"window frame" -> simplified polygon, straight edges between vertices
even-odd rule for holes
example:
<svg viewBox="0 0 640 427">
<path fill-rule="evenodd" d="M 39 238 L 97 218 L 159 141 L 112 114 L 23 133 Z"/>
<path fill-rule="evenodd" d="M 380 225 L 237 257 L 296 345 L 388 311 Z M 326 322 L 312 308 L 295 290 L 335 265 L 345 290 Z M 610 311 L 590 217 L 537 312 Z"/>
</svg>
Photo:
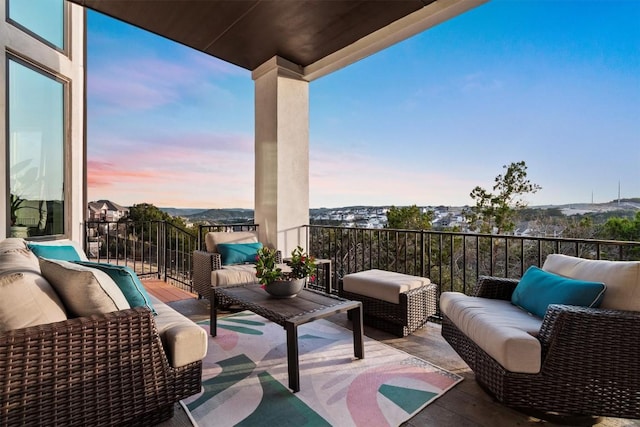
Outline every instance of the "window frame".
<svg viewBox="0 0 640 427">
<path fill-rule="evenodd" d="M 10 142 L 10 83 L 11 79 L 9 69 L 11 60 L 16 63 L 42 75 L 62 85 L 62 129 L 63 133 L 62 140 L 63 149 L 62 156 L 62 193 L 63 197 L 62 206 L 62 233 L 30 236 L 29 240 L 47 239 L 65 237 L 71 232 L 70 216 L 71 212 L 71 206 L 70 181 L 72 177 L 71 170 L 71 125 L 70 121 L 71 95 L 71 81 L 64 76 L 13 51 L 7 50 L 5 62 L 5 71 L 6 75 L 5 84 L 5 142 L 5 171 L 6 217 L 6 236 L 10 236 L 11 227 L 10 200 Z"/>
<path fill-rule="evenodd" d="M 25 33 L 41 42 L 50 48 L 65 55 L 65 56 L 70 57 L 70 42 L 71 38 L 69 21 L 70 23 L 70 8 L 68 2 L 65 0 L 61 0 L 63 4 L 63 11 L 62 48 L 56 45 L 42 36 L 10 17 L 10 5 L 11 1 L 17 1 L 15 0 L 5 0 L 5 12 L 6 22 L 10 24 Z"/>
</svg>

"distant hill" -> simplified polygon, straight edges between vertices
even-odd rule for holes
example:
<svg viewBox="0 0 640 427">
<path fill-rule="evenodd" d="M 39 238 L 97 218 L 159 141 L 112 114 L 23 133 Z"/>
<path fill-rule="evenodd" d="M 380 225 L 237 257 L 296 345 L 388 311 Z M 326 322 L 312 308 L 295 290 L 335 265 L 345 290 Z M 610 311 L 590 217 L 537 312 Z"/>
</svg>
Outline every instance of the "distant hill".
<svg viewBox="0 0 640 427">
<path fill-rule="evenodd" d="M 206 210 L 201 208 L 179 208 L 165 207 L 161 207 L 157 208 L 164 212 L 172 216 L 187 217 L 187 216 L 197 214 Z"/>
<path fill-rule="evenodd" d="M 556 210 L 565 215 L 588 214 L 601 214 L 619 212 L 631 216 L 640 209 L 640 198 L 629 198 L 603 203 L 579 203 L 559 205 L 547 205 L 529 206 L 529 210 L 542 209 L 551 209 Z M 241 208 L 218 209 L 178 208 L 158 208 L 170 215 L 184 217 L 191 221 L 206 221 L 222 223 L 242 223 L 252 221 L 254 217 L 254 210 Z M 331 208 L 310 208 L 310 216 L 315 217 L 328 213 L 338 211 L 374 210 L 384 208 L 390 206 L 368 206 L 361 205 L 357 206 L 350 206 Z M 465 207 L 448 207 L 451 209 L 462 209 Z M 436 208 L 447 208 L 444 206 L 439 206 Z"/>
<path fill-rule="evenodd" d="M 253 222 L 254 215 L 254 211 L 251 209 L 233 208 L 229 209 L 209 209 L 187 208 L 158 208 L 162 211 L 174 217 L 181 217 L 193 222 L 203 222 L 223 224 L 229 224 Z"/>
</svg>

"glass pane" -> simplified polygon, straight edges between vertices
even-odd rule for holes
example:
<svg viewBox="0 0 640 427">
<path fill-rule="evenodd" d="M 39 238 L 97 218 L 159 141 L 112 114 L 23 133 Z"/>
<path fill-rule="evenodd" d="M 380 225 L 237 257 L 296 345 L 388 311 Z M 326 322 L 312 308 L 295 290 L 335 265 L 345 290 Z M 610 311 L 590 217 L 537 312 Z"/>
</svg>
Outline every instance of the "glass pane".
<svg viewBox="0 0 640 427">
<path fill-rule="evenodd" d="M 9 18 L 43 39 L 60 49 L 64 49 L 64 29 L 65 25 L 64 18 L 64 0 L 9 0 Z"/>
<path fill-rule="evenodd" d="M 8 106 L 9 124 L 8 128 L 9 152 L 10 215 L 12 228 L 8 234 L 14 235 L 28 232 L 28 236 L 64 234 L 64 136 L 64 84 L 52 77 L 25 66 L 13 60 L 9 60 L 9 77 Z"/>
</svg>

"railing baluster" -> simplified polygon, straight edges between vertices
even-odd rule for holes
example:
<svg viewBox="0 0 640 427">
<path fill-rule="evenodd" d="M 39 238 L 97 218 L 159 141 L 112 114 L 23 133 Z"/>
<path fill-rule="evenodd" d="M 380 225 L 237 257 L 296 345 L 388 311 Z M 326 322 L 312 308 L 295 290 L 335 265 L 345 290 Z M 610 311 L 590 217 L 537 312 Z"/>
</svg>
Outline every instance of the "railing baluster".
<svg viewBox="0 0 640 427">
<path fill-rule="evenodd" d="M 487 273 L 504 277 L 517 276 L 516 263 L 511 267 L 511 248 L 516 240 L 519 245 L 520 276 L 531 265 L 541 266 L 548 253 L 574 252 L 578 256 L 589 258 L 622 260 L 639 258 L 640 242 L 609 241 L 603 240 L 513 236 L 497 236 L 485 234 L 420 230 L 371 229 L 309 225 L 305 236 L 312 255 L 331 260 L 335 290 L 342 275 L 362 269 L 373 268 L 416 274 L 431 278 L 439 284 L 441 290 L 461 290 L 468 293 L 479 276 Z M 85 252 L 95 261 L 129 265 L 142 275 L 154 274 L 191 291 L 191 257 L 194 249 L 205 248 L 205 236 L 207 231 L 257 230 L 257 224 L 243 224 L 200 226 L 192 233 L 164 221 L 132 221 L 110 222 L 86 221 L 85 226 Z M 504 239 L 504 257 L 499 256 L 500 245 Z M 456 239 L 461 239 L 462 245 L 456 246 Z M 445 237 L 449 243 L 446 251 L 444 244 Z M 456 259 L 461 259 L 460 273 Z M 504 266 L 500 266 L 499 259 L 504 259 Z M 447 279 L 445 268 L 449 270 Z"/>
</svg>

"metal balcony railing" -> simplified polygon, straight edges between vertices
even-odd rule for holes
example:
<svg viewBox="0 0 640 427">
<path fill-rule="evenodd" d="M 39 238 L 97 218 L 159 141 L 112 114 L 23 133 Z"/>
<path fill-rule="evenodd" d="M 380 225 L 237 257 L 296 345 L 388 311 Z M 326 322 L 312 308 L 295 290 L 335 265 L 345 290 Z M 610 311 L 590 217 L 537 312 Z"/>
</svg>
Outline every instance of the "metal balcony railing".
<svg viewBox="0 0 640 427">
<path fill-rule="evenodd" d="M 85 225 L 85 252 L 90 260 L 128 266 L 134 270 L 140 277 L 156 277 L 164 280 L 184 290 L 192 291 L 192 255 L 198 244 L 198 239 L 196 233 L 175 226 L 165 221 L 88 221 Z"/>
<path fill-rule="evenodd" d="M 479 276 L 486 275 L 513 278 L 520 278 L 529 266 L 542 266 L 548 254 L 557 253 L 592 259 L 623 260 L 640 260 L 640 242 L 635 242 L 480 234 L 413 230 L 377 229 L 309 225 L 307 229 L 307 246 L 310 253 L 317 257 L 331 259 L 335 285 L 346 274 L 371 269 L 379 269 L 426 277 L 438 284 L 439 292 L 456 291 L 467 293 L 473 288 Z"/>
<path fill-rule="evenodd" d="M 640 260 L 640 242 L 534 237 L 412 230 L 378 229 L 308 225 L 306 229 L 308 254 L 328 261 L 321 268 L 331 267 L 331 276 L 328 280 L 323 273 L 317 284 L 319 289 L 337 293 L 340 280 L 346 274 L 374 268 L 427 277 L 437 284 L 439 292 L 450 291 L 470 292 L 479 276 L 486 275 L 513 278 L 520 278 L 530 265 L 542 266 L 548 254 L 558 253 L 591 259 L 622 260 Z M 192 291 L 192 254 L 195 249 L 205 249 L 204 236 L 208 231 L 242 231 L 257 230 L 257 224 L 239 224 L 200 226 L 196 229 L 182 229 L 164 221 L 125 221 L 113 222 L 97 221 L 86 223 L 85 251 L 91 260 L 130 266 L 140 276 L 155 276 L 185 290 Z"/>
</svg>

